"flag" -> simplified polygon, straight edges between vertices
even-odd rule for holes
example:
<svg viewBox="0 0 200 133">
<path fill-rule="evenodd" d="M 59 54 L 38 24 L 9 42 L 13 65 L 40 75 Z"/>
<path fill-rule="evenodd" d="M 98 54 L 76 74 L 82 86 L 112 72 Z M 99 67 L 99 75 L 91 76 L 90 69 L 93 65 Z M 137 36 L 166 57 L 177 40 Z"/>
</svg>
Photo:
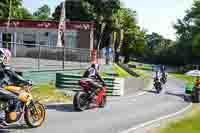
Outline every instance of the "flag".
<svg viewBox="0 0 200 133">
<path fill-rule="evenodd" d="M 64 45 L 64 39 L 65 25 L 65 2 L 63 2 L 62 5 L 61 14 L 59 24 L 58 30 L 58 34 L 57 47 L 63 47 Z"/>
</svg>

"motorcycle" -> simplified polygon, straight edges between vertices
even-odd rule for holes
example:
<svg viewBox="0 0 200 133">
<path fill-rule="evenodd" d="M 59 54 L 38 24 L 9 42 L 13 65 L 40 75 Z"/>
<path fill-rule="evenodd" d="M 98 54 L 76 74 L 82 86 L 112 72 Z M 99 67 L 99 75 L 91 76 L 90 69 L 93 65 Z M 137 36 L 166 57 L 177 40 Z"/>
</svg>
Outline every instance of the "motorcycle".
<svg viewBox="0 0 200 133">
<path fill-rule="evenodd" d="M 162 74 L 161 80 L 162 84 L 166 84 L 167 80 L 167 75 L 166 74 Z"/>
<path fill-rule="evenodd" d="M 3 120 L 3 125 L 4 127 L 13 125 L 14 124 L 19 124 L 20 120 L 21 122 L 24 117 L 25 122 L 30 128 L 34 128 L 38 127 L 42 125 L 45 119 L 46 113 L 45 109 L 43 105 L 37 101 L 34 101 L 32 98 L 31 92 L 33 85 L 19 86 L 21 87 L 15 86 L 10 86 L 8 85 L 2 88 L 17 95 L 19 101 L 17 103 L 17 108 L 16 112 L 12 112 L 11 109 L 16 103 L 13 99 L 8 96 L 4 96 L 6 95 L 0 93 L 0 110 L 1 114 L 5 114 L 0 119 Z"/>
<path fill-rule="evenodd" d="M 106 88 L 105 86 L 98 90 L 98 92 L 93 90 L 92 89 L 87 81 L 83 80 L 80 80 L 79 83 L 81 87 L 83 90 L 84 91 L 77 92 L 74 97 L 73 102 L 74 109 L 78 111 L 83 111 L 89 108 L 91 104 L 93 104 L 97 106 L 98 107 L 103 108 L 106 104 L 107 99 L 106 94 Z"/>
<path fill-rule="evenodd" d="M 162 90 L 162 85 L 158 78 L 154 78 L 154 86 L 156 90 L 157 93 L 160 93 Z"/>
</svg>

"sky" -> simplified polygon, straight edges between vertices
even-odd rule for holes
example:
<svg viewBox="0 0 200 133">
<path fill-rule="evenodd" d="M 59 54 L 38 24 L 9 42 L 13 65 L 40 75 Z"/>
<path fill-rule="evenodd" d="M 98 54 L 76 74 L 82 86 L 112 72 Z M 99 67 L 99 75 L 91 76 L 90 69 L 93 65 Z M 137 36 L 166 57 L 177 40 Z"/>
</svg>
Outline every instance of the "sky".
<svg viewBox="0 0 200 133">
<path fill-rule="evenodd" d="M 173 24 L 176 23 L 177 19 L 179 18 L 183 18 L 186 10 L 191 8 L 193 1 L 194 0 L 120 0 L 122 1 L 124 6 L 128 8 L 130 8 L 137 11 L 137 20 L 140 27 L 148 31 L 149 33 L 154 32 L 158 33 L 162 35 L 166 38 L 172 39 L 175 40 L 176 38 L 175 31 L 173 28 Z M 52 12 L 53 12 L 55 8 L 62 0 L 23 0 L 23 5 L 27 8 L 32 12 L 36 10 L 44 4 L 48 4 L 51 8 Z"/>
</svg>

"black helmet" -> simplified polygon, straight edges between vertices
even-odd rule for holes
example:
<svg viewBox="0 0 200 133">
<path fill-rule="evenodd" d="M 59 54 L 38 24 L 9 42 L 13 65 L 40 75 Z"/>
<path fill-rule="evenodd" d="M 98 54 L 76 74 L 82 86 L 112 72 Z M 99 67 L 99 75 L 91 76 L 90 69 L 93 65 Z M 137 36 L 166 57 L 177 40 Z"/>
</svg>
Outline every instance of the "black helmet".
<svg viewBox="0 0 200 133">
<path fill-rule="evenodd" d="M 91 67 L 96 69 L 97 71 L 99 69 L 99 65 L 97 64 L 92 64 Z"/>
<path fill-rule="evenodd" d="M 96 68 L 96 65 L 94 64 L 91 65 L 92 68 Z"/>
</svg>

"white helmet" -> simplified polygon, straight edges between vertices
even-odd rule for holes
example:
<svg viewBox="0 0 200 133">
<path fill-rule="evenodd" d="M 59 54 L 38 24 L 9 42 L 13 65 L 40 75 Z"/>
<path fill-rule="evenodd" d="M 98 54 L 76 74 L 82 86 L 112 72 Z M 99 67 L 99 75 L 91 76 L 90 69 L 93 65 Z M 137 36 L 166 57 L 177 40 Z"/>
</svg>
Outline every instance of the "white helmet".
<svg viewBox="0 0 200 133">
<path fill-rule="evenodd" d="M 12 55 L 9 49 L 1 48 L 0 49 L 0 62 L 4 64 L 4 65 L 9 64 L 9 62 L 11 58 Z"/>
</svg>

